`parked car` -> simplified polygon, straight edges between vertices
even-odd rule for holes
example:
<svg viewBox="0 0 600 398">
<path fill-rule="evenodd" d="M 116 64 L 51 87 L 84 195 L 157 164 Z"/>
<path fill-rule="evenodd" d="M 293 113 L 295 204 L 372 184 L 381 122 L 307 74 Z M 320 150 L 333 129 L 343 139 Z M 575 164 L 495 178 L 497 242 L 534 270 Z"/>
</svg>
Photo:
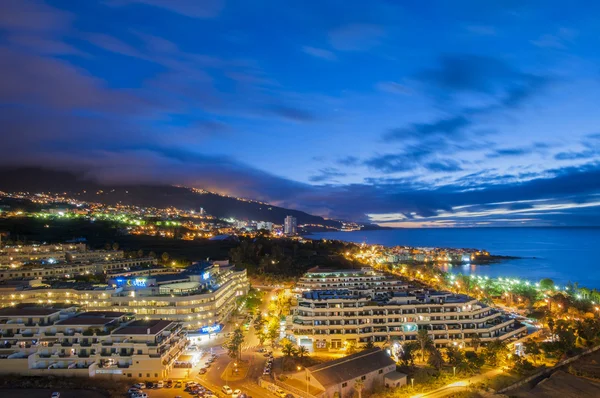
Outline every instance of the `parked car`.
<svg viewBox="0 0 600 398">
<path fill-rule="evenodd" d="M 173 387 L 177 388 L 181 388 L 182 386 L 182 382 L 180 381 L 176 381 L 175 384 L 175 386 Z"/>
<path fill-rule="evenodd" d="M 282 398 L 285 398 L 287 394 L 286 392 L 280 389 L 279 388 L 276 392 L 276 396 L 277 395 Z"/>
<path fill-rule="evenodd" d="M 54 392 L 51 394 L 51 398 L 59 398 L 60 396 L 60 392 Z"/>
<path fill-rule="evenodd" d="M 143 392 L 137 392 L 139 393 L 132 394 L 132 398 L 148 398 L 148 394 Z"/>
<path fill-rule="evenodd" d="M 172 388 L 173 386 L 173 381 L 171 380 L 167 380 L 165 384 L 165 387 L 168 388 Z"/>
<path fill-rule="evenodd" d="M 207 373 L 207 368 L 201 368 L 199 372 L 200 375 L 203 375 Z"/>
<path fill-rule="evenodd" d="M 134 384 L 133 387 L 140 389 L 144 389 L 146 388 L 146 384 L 142 382 L 140 383 Z"/>
<path fill-rule="evenodd" d="M 140 392 L 141 390 L 137 388 L 133 387 L 128 390 L 128 394 L 131 394 L 129 395 Z"/>
<path fill-rule="evenodd" d="M 162 381 L 158 381 L 156 384 L 156 388 L 163 388 L 164 386 L 164 382 Z"/>
<path fill-rule="evenodd" d="M 233 391 L 232 397 L 237 398 L 242 394 L 241 390 L 239 389 L 237 389 Z"/>
<path fill-rule="evenodd" d="M 228 395 L 230 395 L 234 392 L 233 391 L 228 385 L 224 385 L 222 388 L 222 392 Z"/>
</svg>

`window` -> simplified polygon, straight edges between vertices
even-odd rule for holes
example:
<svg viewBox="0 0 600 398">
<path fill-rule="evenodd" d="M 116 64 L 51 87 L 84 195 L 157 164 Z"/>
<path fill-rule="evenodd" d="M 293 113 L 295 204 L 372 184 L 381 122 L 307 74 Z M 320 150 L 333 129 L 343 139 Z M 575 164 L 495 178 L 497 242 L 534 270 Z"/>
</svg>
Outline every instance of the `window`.
<svg viewBox="0 0 600 398">
<path fill-rule="evenodd" d="M 142 374 L 140 372 L 139 375 L 140 379 L 142 376 Z"/>
<path fill-rule="evenodd" d="M 342 388 L 345 388 L 347 386 L 347 382 L 343 382 L 345 383 L 342 383 Z"/>
<path fill-rule="evenodd" d="M 132 377 L 132 375 L 133 374 L 129 373 L 128 372 L 127 377 Z"/>
<path fill-rule="evenodd" d="M 378 373 L 381 374 L 383 373 L 383 371 L 381 368 Z"/>
<path fill-rule="evenodd" d="M 155 373 L 155 377 L 158 377 L 158 375 L 159 374 Z"/>
<path fill-rule="evenodd" d="M 361 380 L 364 380 L 362 381 L 366 380 L 366 376 L 364 374 L 361 378 Z"/>
<path fill-rule="evenodd" d="M 150 374 L 148 372 L 146 377 L 150 377 Z"/>
</svg>

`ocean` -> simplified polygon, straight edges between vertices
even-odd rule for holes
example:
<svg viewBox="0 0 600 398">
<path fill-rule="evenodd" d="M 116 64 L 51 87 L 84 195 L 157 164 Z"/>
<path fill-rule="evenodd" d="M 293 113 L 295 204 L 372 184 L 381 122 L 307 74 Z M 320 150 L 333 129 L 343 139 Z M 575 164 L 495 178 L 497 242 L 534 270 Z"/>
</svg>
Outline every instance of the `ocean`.
<svg viewBox="0 0 600 398">
<path fill-rule="evenodd" d="M 544 278 L 552 278 L 556 284 L 563 285 L 569 282 L 577 282 L 581 286 L 600 289 L 600 228 L 449 228 L 447 229 L 402 229 L 367 231 L 315 233 L 306 237 L 343 240 L 357 243 L 380 244 L 387 246 L 401 245 L 423 247 L 469 248 L 488 250 L 491 254 L 521 257 L 488 265 L 439 265 L 443 270 L 458 273 L 479 275 L 493 277 L 510 277 L 523 278 L 534 282 Z"/>
</svg>

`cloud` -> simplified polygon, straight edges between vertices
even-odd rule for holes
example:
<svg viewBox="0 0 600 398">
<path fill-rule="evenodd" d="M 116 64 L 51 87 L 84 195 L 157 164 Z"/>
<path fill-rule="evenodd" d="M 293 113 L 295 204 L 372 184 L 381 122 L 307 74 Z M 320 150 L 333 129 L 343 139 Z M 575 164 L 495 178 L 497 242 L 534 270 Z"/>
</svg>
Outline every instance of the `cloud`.
<svg viewBox="0 0 600 398">
<path fill-rule="evenodd" d="M 527 73 L 515 69 L 502 60 L 493 57 L 469 54 L 448 54 L 440 57 L 438 67 L 425 69 L 416 74 L 416 79 L 422 83 L 436 98 L 446 100 L 451 99 L 460 105 L 465 96 L 479 96 L 479 102 L 486 103 L 481 101 L 481 96 L 492 102 L 485 105 L 463 107 L 463 113 L 474 115 L 479 114 L 487 114 L 497 111 L 512 108 L 516 108 L 548 86 L 554 80 L 548 76 Z"/>
<path fill-rule="evenodd" d="M 179 14 L 189 17 L 202 19 L 213 18 L 219 15 L 224 6 L 224 0 L 113 0 L 106 3 L 112 6 L 121 6 L 133 4 L 141 4 L 160 8 Z"/>
<path fill-rule="evenodd" d="M 425 166 L 429 171 L 436 172 L 455 172 L 463 170 L 459 162 L 452 159 L 446 159 L 427 163 Z"/>
<path fill-rule="evenodd" d="M 72 20 L 72 14 L 62 11 L 47 5 L 42 2 L 27 0 L 2 0 L 2 12 L 0 12 L 0 26 L 10 31 L 19 32 L 26 31 L 31 32 L 44 33 L 62 31 L 66 29 Z"/>
<path fill-rule="evenodd" d="M 338 159 L 337 163 L 347 166 L 355 166 L 359 164 L 360 160 L 358 157 L 350 155 L 340 159 Z"/>
<path fill-rule="evenodd" d="M 412 93 L 411 89 L 404 85 L 396 82 L 390 81 L 384 81 L 376 84 L 376 88 L 381 91 L 394 94 L 399 94 L 406 95 Z"/>
<path fill-rule="evenodd" d="M 341 51 L 367 51 L 379 45 L 381 40 L 385 35 L 385 31 L 381 26 L 372 24 L 349 24 L 337 28 L 329 32 L 329 41 L 332 47 Z"/>
<path fill-rule="evenodd" d="M 94 109 L 111 112 L 130 112 L 140 108 L 146 102 L 126 91 L 109 89 L 102 80 L 92 76 L 64 61 L 52 58 L 38 56 L 19 52 L 6 48 L 0 47 L 0 76 L 10 76 L 10 79 L 0 79 L 0 101 L 6 104 L 19 104 L 42 105 L 57 109 Z"/>
<path fill-rule="evenodd" d="M 463 116 L 449 117 L 451 118 L 438 119 L 428 123 L 414 123 L 406 127 L 393 129 L 387 132 L 383 136 L 383 140 L 387 142 L 403 140 L 414 138 L 422 138 L 426 136 L 442 135 L 447 136 L 457 135 L 463 132 L 467 127 L 471 125 L 471 121 Z"/>
<path fill-rule="evenodd" d="M 302 49 L 303 52 L 314 57 L 315 57 L 327 60 L 332 61 L 337 59 L 336 55 L 332 52 L 324 49 L 308 46 L 304 46 Z"/>
<path fill-rule="evenodd" d="M 489 157 L 499 157 L 516 156 L 520 156 L 529 153 L 531 150 L 528 148 L 506 148 L 502 149 L 498 149 L 487 155 Z"/>
<path fill-rule="evenodd" d="M 574 40 L 578 33 L 574 30 L 565 28 L 561 28 L 556 34 L 545 34 L 541 36 L 537 39 L 530 42 L 536 46 L 541 48 L 556 49 L 561 50 L 566 49 L 569 44 Z"/>
<path fill-rule="evenodd" d="M 336 178 L 341 177 L 345 177 L 347 174 L 335 168 L 324 168 L 320 169 L 318 174 L 309 177 L 310 182 L 316 182 L 335 181 Z"/>
<path fill-rule="evenodd" d="M 314 115 L 306 111 L 299 109 L 291 107 L 285 106 L 274 106 L 269 109 L 274 114 L 289 120 L 297 122 L 311 122 L 316 119 Z"/>
<path fill-rule="evenodd" d="M 493 36 L 497 34 L 496 30 L 493 26 L 485 25 L 468 25 L 464 28 L 469 32 L 477 35 L 486 36 Z"/>
</svg>

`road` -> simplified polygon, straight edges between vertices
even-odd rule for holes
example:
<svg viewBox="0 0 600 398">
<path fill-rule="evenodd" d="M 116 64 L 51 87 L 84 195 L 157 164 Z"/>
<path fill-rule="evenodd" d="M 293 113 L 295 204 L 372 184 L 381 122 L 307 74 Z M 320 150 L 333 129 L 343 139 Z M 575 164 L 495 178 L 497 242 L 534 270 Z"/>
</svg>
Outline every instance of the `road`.
<svg viewBox="0 0 600 398">
<path fill-rule="evenodd" d="M 487 372 L 473 377 L 449 384 L 445 386 L 430 392 L 426 393 L 413 395 L 411 398 L 440 398 L 448 396 L 462 391 L 466 391 L 471 384 L 475 384 L 487 380 L 492 377 L 496 376 L 501 373 L 502 373 L 502 369 L 494 369 Z"/>
<path fill-rule="evenodd" d="M 260 343 L 252 326 L 245 334 L 244 342 L 242 346 L 242 360 L 249 361 L 250 366 L 246 378 L 239 381 L 235 381 L 227 380 L 227 375 L 223 375 L 224 371 L 231 360 L 226 351 L 221 346 L 213 347 L 213 352 L 219 356 L 213 363 L 208 372 L 204 375 L 199 375 L 197 371 L 194 373 L 196 381 L 215 392 L 220 393 L 222 386 L 226 384 L 230 386 L 233 390 L 239 389 L 246 393 L 254 398 L 267 397 L 277 397 L 275 395 L 258 385 L 258 378 L 262 376 L 266 359 L 263 354 L 256 351 Z M 257 313 L 264 313 L 267 309 L 271 294 L 267 292 L 263 301 L 257 310 Z M 201 367 L 207 358 L 203 358 L 199 367 Z"/>
</svg>

